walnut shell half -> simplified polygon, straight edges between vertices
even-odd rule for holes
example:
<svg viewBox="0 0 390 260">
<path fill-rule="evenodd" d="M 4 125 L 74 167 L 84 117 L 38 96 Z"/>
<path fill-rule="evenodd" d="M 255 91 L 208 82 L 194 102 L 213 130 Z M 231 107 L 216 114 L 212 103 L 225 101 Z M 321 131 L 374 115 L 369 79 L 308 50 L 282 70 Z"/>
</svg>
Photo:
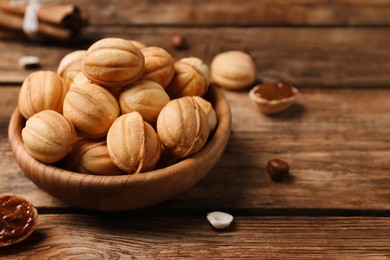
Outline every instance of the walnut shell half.
<svg viewBox="0 0 390 260">
<path fill-rule="evenodd" d="M 97 142 L 86 140 L 80 140 L 74 147 L 67 161 L 67 165 L 69 169 L 76 172 L 83 173 L 98 175 L 118 175 L 123 173 L 120 169 L 116 167 L 109 156 L 106 141 Z"/>
<path fill-rule="evenodd" d="M 113 123 L 107 135 L 107 146 L 109 154 L 112 160 L 117 167 L 130 174 L 148 171 L 153 169 L 159 160 L 161 152 L 161 143 L 154 129 L 148 123 L 143 120 L 141 115 L 137 112 L 132 112 L 121 116 Z"/>
<path fill-rule="evenodd" d="M 39 112 L 45 110 L 54 110 L 62 114 L 62 109 L 64 98 L 68 90 L 68 86 L 67 86 L 62 78 L 55 73 L 51 71 L 38 71 L 30 74 L 24 81 L 19 94 L 18 101 L 18 105 L 20 112 L 23 116 L 26 119 Z"/>
<path fill-rule="evenodd" d="M 139 79 L 142 75 L 144 64 L 144 57 L 140 50 L 132 43 L 127 40 L 116 38 L 107 38 L 96 42 L 88 49 L 82 61 L 82 66 L 85 76 L 93 82 L 102 86 L 111 88 L 123 87 Z"/>
<path fill-rule="evenodd" d="M 161 141 L 167 150 L 175 156 L 179 158 L 185 158 L 199 151 L 206 143 L 209 133 L 208 119 L 203 110 L 193 97 L 184 97 L 170 101 L 161 111 L 157 121 L 157 132 Z"/>
<path fill-rule="evenodd" d="M 174 64 L 175 68 L 175 74 L 170 84 L 167 88 L 167 92 L 171 98 L 178 98 L 186 96 L 203 96 L 207 93 L 210 81 L 210 75 L 208 67 L 203 61 L 199 59 L 194 57 L 184 58 L 180 60 Z"/>
<path fill-rule="evenodd" d="M 22 131 L 22 139 L 27 152 L 34 158 L 43 162 L 50 163 L 56 162 L 63 158 L 72 150 L 72 146 L 76 140 L 76 133 L 72 124 L 63 116 L 57 112 L 52 110 L 44 110 L 34 115 L 27 120 L 25 126 Z"/>
<path fill-rule="evenodd" d="M 63 113 L 68 120 L 73 123 L 76 129 L 81 136 L 92 138 L 99 138 L 106 135 L 111 125 L 119 115 L 120 111 L 118 102 L 112 94 L 106 89 L 94 84 L 87 83 L 80 86 L 72 86 L 69 90 L 64 100 Z"/>
</svg>

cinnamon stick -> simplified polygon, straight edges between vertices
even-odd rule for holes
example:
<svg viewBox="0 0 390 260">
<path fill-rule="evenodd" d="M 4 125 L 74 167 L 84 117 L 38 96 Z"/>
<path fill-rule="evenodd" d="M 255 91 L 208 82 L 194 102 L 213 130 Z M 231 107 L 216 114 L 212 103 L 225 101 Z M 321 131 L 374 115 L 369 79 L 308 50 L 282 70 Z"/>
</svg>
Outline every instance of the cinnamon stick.
<svg viewBox="0 0 390 260">
<path fill-rule="evenodd" d="M 43 23 L 39 23 L 38 28 L 38 32 L 40 36 L 49 39 L 60 40 L 67 41 L 71 39 L 72 35 L 72 31 L 68 29 L 59 27 L 55 27 L 55 26 Z M 23 17 L 5 12 L 0 9 L 0 27 L 5 29 L 17 32 L 23 32 Z"/>
</svg>

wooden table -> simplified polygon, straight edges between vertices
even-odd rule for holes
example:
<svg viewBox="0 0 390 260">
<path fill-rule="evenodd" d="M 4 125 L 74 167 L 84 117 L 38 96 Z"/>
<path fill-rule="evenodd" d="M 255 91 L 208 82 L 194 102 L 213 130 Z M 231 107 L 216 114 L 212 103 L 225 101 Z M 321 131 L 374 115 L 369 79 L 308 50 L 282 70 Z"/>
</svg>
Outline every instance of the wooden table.
<svg viewBox="0 0 390 260">
<path fill-rule="evenodd" d="M 239 3 L 235 0 L 217 1 L 111 1 L 82 1 L 76 2 L 91 15 L 91 26 L 86 30 L 82 44 L 75 46 L 62 46 L 21 42 L 0 42 L 0 193 L 14 193 L 24 196 L 37 207 L 40 215 L 37 230 L 24 242 L 0 249 L 0 256 L 9 259 L 31 258 L 128 259 L 212 258 L 295 259 L 390 259 L 390 5 L 390 1 L 382 0 L 369 1 L 349 0 L 322 1 L 312 0 L 247 0 Z M 194 187 L 174 199 L 146 209 L 124 212 L 100 212 L 85 210 L 66 205 L 42 191 L 26 178 L 14 160 L 7 139 L 7 127 L 12 112 L 16 106 L 21 83 L 30 72 L 19 67 L 18 60 L 22 55 L 38 55 L 41 59 L 43 70 L 55 70 L 61 58 L 71 50 L 87 48 L 93 41 L 105 37 L 121 37 L 163 47 L 176 59 L 189 56 L 197 56 L 209 63 L 216 54 L 230 49 L 246 49 L 254 58 L 258 67 L 257 73 L 259 80 L 280 79 L 296 84 L 302 93 L 297 103 L 286 112 L 271 117 L 260 114 L 248 98 L 248 91 L 236 92 L 223 91 L 231 104 L 233 120 L 231 138 L 224 154 L 214 169 Z M 266 161 L 273 158 L 282 158 L 290 163 L 292 177 L 281 183 L 272 182 L 265 170 Z M 215 231 L 206 220 L 206 213 L 215 210 L 230 212 L 235 218 L 232 226 L 223 231 Z M 187 38 L 190 48 L 182 51 L 174 50 L 169 43 L 170 36 L 178 32 Z"/>
</svg>

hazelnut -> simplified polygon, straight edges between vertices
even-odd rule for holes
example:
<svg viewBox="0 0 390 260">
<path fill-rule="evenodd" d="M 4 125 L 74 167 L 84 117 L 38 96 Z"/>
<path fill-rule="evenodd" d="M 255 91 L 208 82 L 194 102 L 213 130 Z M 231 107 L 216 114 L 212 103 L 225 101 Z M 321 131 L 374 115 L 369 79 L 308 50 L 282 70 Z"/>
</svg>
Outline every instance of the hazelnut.
<svg viewBox="0 0 390 260">
<path fill-rule="evenodd" d="M 82 136 L 92 138 L 99 138 L 106 135 L 111 125 L 118 116 L 120 111 L 118 102 L 115 98 L 109 91 L 102 87 L 91 83 L 86 83 L 79 87 L 73 85 L 69 90 L 64 100 L 63 113 L 66 118 L 71 122 L 72 122 L 78 132 Z"/>
<path fill-rule="evenodd" d="M 98 175 L 118 175 L 123 173 L 112 161 L 108 153 L 107 145 L 105 141 L 99 142 L 90 141 L 84 140 L 80 140 L 74 147 L 69 157 L 67 165 L 69 169 L 76 172 L 83 173 Z"/>
<path fill-rule="evenodd" d="M 145 44 L 138 41 L 131 40 L 130 42 L 136 47 L 141 50 L 142 49 L 146 48 L 147 46 Z"/>
<path fill-rule="evenodd" d="M 180 60 L 174 64 L 175 68 L 175 74 L 172 81 L 168 87 L 167 86 L 167 91 L 171 98 L 178 98 L 186 96 L 203 96 L 207 93 L 210 81 L 210 76 L 208 66 L 202 62 L 204 61 L 194 57 L 184 58 Z"/>
<path fill-rule="evenodd" d="M 82 71 L 82 64 L 81 62 L 86 52 L 86 50 L 78 50 L 65 55 L 61 60 L 57 70 L 57 74 L 63 78 L 65 80 L 66 84 L 70 85 L 72 83 L 73 79 L 78 73 Z"/>
<path fill-rule="evenodd" d="M 170 43 L 172 47 L 179 50 L 186 49 L 188 48 L 187 40 L 186 39 L 183 35 L 177 34 L 175 35 L 173 35 L 170 39 Z"/>
<path fill-rule="evenodd" d="M 282 160 L 278 159 L 273 159 L 269 161 L 268 162 L 266 168 L 271 178 L 275 181 L 280 181 L 289 174 L 289 167 L 288 163 Z"/>
<path fill-rule="evenodd" d="M 209 127 L 209 132 L 211 133 L 215 130 L 217 123 L 217 118 L 216 113 L 212 106 L 212 104 L 203 98 L 198 96 L 193 96 L 194 99 L 200 106 L 205 113 L 208 119 Z"/>
<path fill-rule="evenodd" d="M 72 150 L 72 146 L 76 139 L 76 134 L 73 125 L 63 116 L 57 112 L 52 110 L 44 110 L 34 115 L 27 120 L 25 126 L 22 131 L 22 140 L 27 151 L 31 156 L 40 161 L 47 163 L 53 163 L 58 161 L 63 158 Z"/>
<path fill-rule="evenodd" d="M 153 81 L 159 84 L 164 88 L 168 86 L 172 79 L 175 73 L 174 64 L 173 60 L 170 54 L 163 49 L 158 47 L 148 47 L 141 50 L 144 56 L 145 61 L 144 70 L 142 77 L 142 79 Z"/>
<path fill-rule="evenodd" d="M 141 115 L 137 112 L 132 112 L 121 116 L 113 123 L 107 135 L 107 144 L 108 152 L 112 160 L 117 167 L 130 174 L 134 173 L 138 173 L 151 170 L 155 167 L 160 157 L 161 149 L 161 143 L 153 127 L 143 120 Z"/>
<path fill-rule="evenodd" d="M 54 110 L 60 113 L 62 112 L 62 107 L 64 98 L 68 90 L 68 86 L 67 86 L 62 78 L 55 73 L 51 71 L 40 71 L 32 73 L 27 77 L 23 83 L 19 94 L 18 101 L 18 105 L 20 112 L 25 119 L 27 119 L 36 113 L 45 110 Z"/>
<path fill-rule="evenodd" d="M 157 121 L 157 132 L 163 144 L 168 151 L 178 158 L 185 158 L 199 151 L 206 143 L 209 133 L 209 127 L 206 115 L 198 103 L 191 97 L 184 97 L 170 101 L 161 111 Z"/>
<path fill-rule="evenodd" d="M 34 230 L 36 226 L 38 217 L 38 213 L 35 207 L 28 201 L 24 198 L 20 196 L 11 194 L 7 195 L 0 196 L 0 247 L 9 245 L 17 243 L 22 241 L 30 235 Z"/>
<path fill-rule="evenodd" d="M 152 81 L 146 80 L 142 80 L 134 83 L 129 86 L 120 94 L 119 101 L 120 107 L 123 114 L 135 111 L 140 113 L 144 120 L 153 125 L 155 125 L 158 116 L 161 110 L 170 100 L 169 96 L 165 91 L 159 84 Z"/>
<path fill-rule="evenodd" d="M 229 51 L 227 52 L 221 53 L 214 57 L 211 63 L 211 77 L 219 87 L 231 90 L 238 90 L 243 89 L 249 86 L 256 81 L 256 66 L 252 58 L 247 54 L 243 52 L 239 51 Z"/>
<path fill-rule="evenodd" d="M 107 38 L 96 42 L 88 49 L 82 61 L 82 68 L 85 76 L 93 82 L 102 86 L 110 88 L 123 87 L 139 79 L 142 75 L 144 64 L 144 57 L 140 50 L 129 41 L 127 40 L 116 38 Z"/>
</svg>

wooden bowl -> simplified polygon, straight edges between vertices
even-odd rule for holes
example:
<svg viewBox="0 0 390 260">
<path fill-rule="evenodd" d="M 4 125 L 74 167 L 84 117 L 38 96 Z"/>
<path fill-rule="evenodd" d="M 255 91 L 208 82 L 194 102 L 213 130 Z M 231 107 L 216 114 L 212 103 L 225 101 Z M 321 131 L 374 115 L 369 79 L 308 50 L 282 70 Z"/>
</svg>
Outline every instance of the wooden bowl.
<svg viewBox="0 0 390 260">
<path fill-rule="evenodd" d="M 21 131 L 25 124 L 25 120 L 21 115 L 18 109 L 14 111 L 9 124 L 8 132 L 11 149 L 18 164 L 30 180 L 43 190 L 55 197 L 71 205 L 91 209 L 112 211 L 119 210 L 127 210 L 145 207 L 167 200 L 185 191 L 202 179 L 213 167 L 219 159 L 228 143 L 231 127 L 231 114 L 229 104 L 220 90 L 212 86 L 206 99 L 212 102 L 218 118 L 218 125 L 215 131 L 201 151 L 192 156 L 173 165 L 160 169 L 138 174 L 114 176 L 101 176 L 84 174 L 68 171 L 36 160 L 27 153 L 21 138 Z"/>
</svg>

